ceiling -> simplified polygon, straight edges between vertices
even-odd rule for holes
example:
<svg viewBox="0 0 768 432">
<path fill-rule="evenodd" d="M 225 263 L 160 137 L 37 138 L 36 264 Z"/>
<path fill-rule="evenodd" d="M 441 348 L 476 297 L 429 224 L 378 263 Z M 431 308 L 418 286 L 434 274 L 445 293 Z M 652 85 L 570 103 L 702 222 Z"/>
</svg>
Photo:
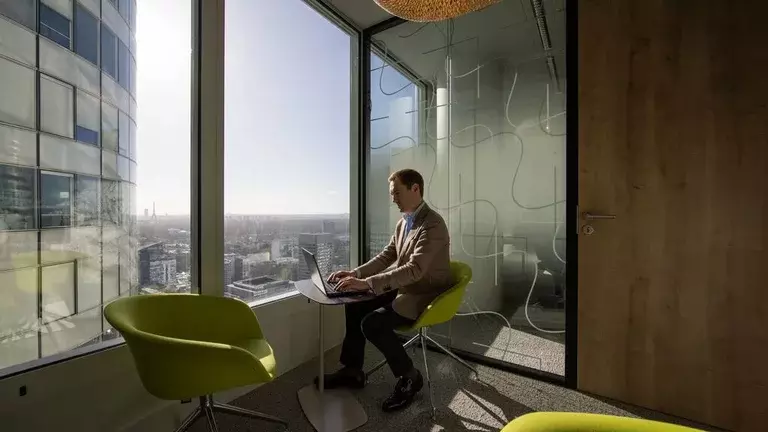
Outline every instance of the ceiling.
<svg viewBox="0 0 768 432">
<path fill-rule="evenodd" d="M 467 64 L 456 64 L 453 72 L 458 73 L 470 66 L 496 59 L 514 59 L 518 61 L 541 57 L 544 53 L 530 0 L 504 0 L 485 9 L 452 20 L 453 32 L 451 43 L 454 58 L 466 60 Z M 372 36 L 377 42 L 421 77 L 430 77 L 443 67 L 447 42 L 447 21 L 436 23 L 425 23 L 407 22 Z M 366 28 L 393 17 L 371 0 L 321 0 L 333 5 L 335 9 L 360 28 Z M 565 0 L 542 0 L 559 75 L 565 76 Z M 546 67 L 545 60 L 536 60 L 537 67 Z"/>
<path fill-rule="evenodd" d="M 538 69 L 540 73 L 547 73 L 545 54 L 535 19 L 528 0 L 506 0 L 480 11 L 457 18 L 452 22 L 453 34 L 449 34 L 447 22 L 431 24 L 408 22 L 374 35 L 374 39 L 393 56 L 406 65 L 420 77 L 430 77 L 443 72 L 445 67 L 446 46 L 450 40 L 454 76 L 461 75 L 481 65 L 517 64 L 521 67 Z M 552 46 L 552 50 L 560 75 L 564 78 L 565 18 L 562 0 L 556 1 L 543 1 Z"/>
<path fill-rule="evenodd" d="M 381 8 L 372 0 L 320 0 L 333 6 L 336 10 L 347 18 L 361 29 L 365 29 L 393 17 Z"/>
</svg>

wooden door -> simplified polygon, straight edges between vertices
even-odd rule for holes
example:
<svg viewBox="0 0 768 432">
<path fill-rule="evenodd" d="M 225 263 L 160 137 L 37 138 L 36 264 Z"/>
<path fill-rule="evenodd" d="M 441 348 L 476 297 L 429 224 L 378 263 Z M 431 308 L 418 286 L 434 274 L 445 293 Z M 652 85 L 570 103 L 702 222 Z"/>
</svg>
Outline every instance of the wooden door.
<svg viewBox="0 0 768 432">
<path fill-rule="evenodd" d="M 737 430 L 766 430 L 768 423 L 768 124 L 768 10 L 765 2 L 718 0 L 588 0 L 578 2 L 579 30 L 579 211 L 616 215 L 615 220 L 579 221 L 594 227 L 594 234 L 578 236 L 578 388 L 590 392 L 725 428 Z"/>
</svg>

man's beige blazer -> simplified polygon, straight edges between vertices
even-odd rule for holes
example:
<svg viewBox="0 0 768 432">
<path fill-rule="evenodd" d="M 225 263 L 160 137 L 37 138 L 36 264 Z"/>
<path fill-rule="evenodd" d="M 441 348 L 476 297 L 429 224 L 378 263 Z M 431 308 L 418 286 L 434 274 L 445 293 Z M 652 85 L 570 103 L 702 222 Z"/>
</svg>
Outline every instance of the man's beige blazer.
<svg viewBox="0 0 768 432">
<path fill-rule="evenodd" d="M 450 242 L 448 229 L 442 217 L 424 203 L 415 215 L 411 229 L 404 240 L 405 221 L 401 217 L 396 226 L 395 232 L 386 248 L 375 257 L 355 270 L 359 278 L 366 279 L 378 296 L 396 289 L 399 293 L 393 303 L 393 309 L 399 314 L 407 318 L 416 319 L 436 297 L 451 287 L 453 283 L 450 268 Z"/>
</svg>

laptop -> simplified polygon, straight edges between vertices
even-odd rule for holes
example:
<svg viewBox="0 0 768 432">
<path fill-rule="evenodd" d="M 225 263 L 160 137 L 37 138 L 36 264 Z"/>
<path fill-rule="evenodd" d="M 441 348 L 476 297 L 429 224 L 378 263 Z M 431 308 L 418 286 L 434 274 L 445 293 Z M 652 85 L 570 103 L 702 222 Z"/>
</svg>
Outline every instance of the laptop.
<svg viewBox="0 0 768 432">
<path fill-rule="evenodd" d="M 353 291 L 336 291 L 337 283 L 328 282 L 326 278 L 321 273 L 314 254 L 304 248 L 301 248 L 306 263 L 311 273 L 311 279 L 316 286 L 329 298 L 342 297 L 359 296 L 368 294 L 367 292 Z"/>
</svg>

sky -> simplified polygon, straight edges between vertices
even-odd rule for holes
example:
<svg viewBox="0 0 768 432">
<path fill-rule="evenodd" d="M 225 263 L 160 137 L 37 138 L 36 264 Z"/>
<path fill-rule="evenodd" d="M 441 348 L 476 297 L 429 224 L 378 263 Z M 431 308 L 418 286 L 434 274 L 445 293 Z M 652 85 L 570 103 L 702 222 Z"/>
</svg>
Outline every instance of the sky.
<svg viewBox="0 0 768 432">
<path fill-rule="evenodd" d="M 225 214 L 336 214 L 349 212 L 349 184 L 351 37 L 299 0 L 227 0 L 225 15 Z M 191 0 L 139 1 L 137 18 L 138 190 L 137 211 L 141 214 L 155 203 L 157 214 L 188 214 L 190 205 Z"/>
</svg>

